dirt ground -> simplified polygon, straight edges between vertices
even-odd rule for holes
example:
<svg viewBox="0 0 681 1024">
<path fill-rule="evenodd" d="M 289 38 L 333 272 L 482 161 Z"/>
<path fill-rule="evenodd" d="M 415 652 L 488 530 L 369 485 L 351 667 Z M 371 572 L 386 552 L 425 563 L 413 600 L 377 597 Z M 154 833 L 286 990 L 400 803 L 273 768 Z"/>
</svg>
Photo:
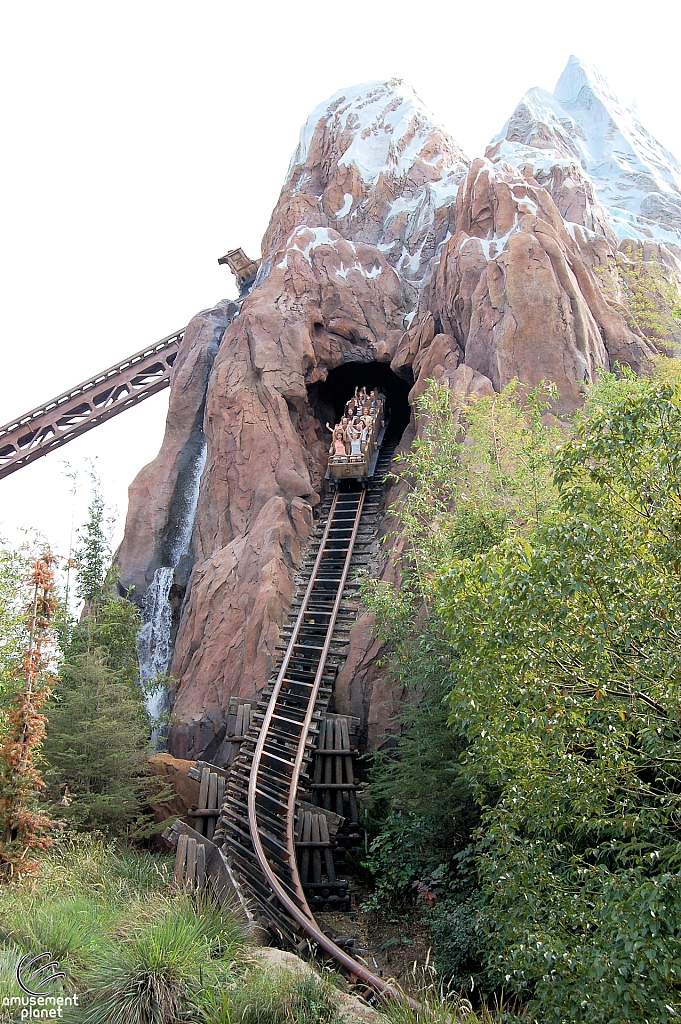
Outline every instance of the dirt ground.
<svg viewBox="0 0 681 1024">
<path fill-rule="evenodd" d="M 353 880 L 352 888 L 353 908 L 349 913 L 316 913 L 318 923 L 344 938 L 355 939 L 354 946 L 347 951 L 370 970 L 387 981 L 396 980 L 404 990 L 411 992 L 417 986 L 432 959 L 430 934 L 428 928 L 411 913 L 390 915 L 387 911 L 362 910 L 361 905 L 371 894 L 371 890 Z"/>
</svg>

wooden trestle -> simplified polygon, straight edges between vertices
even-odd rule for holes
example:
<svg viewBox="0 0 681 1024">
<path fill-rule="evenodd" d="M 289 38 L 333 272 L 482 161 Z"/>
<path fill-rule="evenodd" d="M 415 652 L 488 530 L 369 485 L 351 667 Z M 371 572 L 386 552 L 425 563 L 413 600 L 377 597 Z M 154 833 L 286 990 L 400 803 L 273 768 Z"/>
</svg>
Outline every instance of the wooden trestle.
<svg viewBox="0 0 681 1024">
<path fill-rule="evenodd" d="M 311 551 L 303 566 L 299 591 L 288 626 L 282 628 L 278 670 L 256 702 L 245 702 L 232 737 L 235 755 L 228 773 L 199 761 L 189 774 L 201 782 L 200 808 L 195 809 L 195 829 L 181 823 L 165 832 L 166 839 L 177 844 L 179 835 L 190 835 L 178 846 L 176 872 L 180 877 L 188 864 L 187 851 L 191 838 L 218 851 L 249 917 L 288 947 L 300 950 L 305 943 L 334 958 L 344 970 L 377 991 L 394 990 L 335 943 L 315 920 L 312 910 L 350 909 L 349 882 L 339 871 L 344 851 L 361 841 L 357 794 L 361 786 L 354 773 L 356 719 L 329 711 L 335 679 L 344 657 L 356 611 L 343 600 L 359 586 L 350 575 L 369 560 L 368 546 L 374 539 L 382 498 L 382 486 L 395 446 L 383 447 L 374 477 L 365 489 L 337 493 L 327 499 Z M 224 774 L 224 800 L 218 816 L 215 795 Z M 194 854 L 188 866 L 196 878 Z"/>
</svg>

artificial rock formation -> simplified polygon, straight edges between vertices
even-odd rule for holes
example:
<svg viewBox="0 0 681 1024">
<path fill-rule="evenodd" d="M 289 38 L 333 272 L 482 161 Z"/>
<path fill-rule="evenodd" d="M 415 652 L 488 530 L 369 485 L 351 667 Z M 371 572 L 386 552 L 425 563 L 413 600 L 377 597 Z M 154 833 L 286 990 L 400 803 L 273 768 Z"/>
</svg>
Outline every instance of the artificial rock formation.
<svg viewBox="0 0 681 1024">
<path fill-rule="evenodd" d="M 532 386 L 542 379 L 556 381 L 560 394 L 555 413 L 568 413 L 580 402 L 580 384 L 618 359 L 640 370 L 653 351 L 648 341 L 628 327 L 622 297 L 605 297 L 601 285 L 616 243 L 610 217 L 567 135 L 563 164 L 542 177 L 537 166 L 513 164 L 509 147 L 520 131 L 520 115 L 484 158 L 470 162 L 404 83 L 394 80 L 341 91 L 315 110 L 306 123 L 263 242 L 262 264 L 254 286 L 236 317 L 223 305 L 192 320 L 174 370 L 167 432 L 159 457 L 132 483 L 126 536 L 119 554 L 122 583 L 142 599 L 160 572 L 170 572 L 183 594 L 173 660 L 171 750 L 176 756 L 226 762 L 230 697 L 252 697 L 266 684 L 322 491 L 328 435 L 323 423 L 335 415 L 327 383 L 350 364 L 359 364 L 354 380 L 362 382 L 362 365 L 393 372 L 413 403 L 431 379 L 443 379 L 463 394 L 488 395 L 515 377 Z M 336 689 L 336 709 L 362 718 L 362 745 L 371 750 L 397 729 L 392 686 L 379 667 L 369 614 L 359 614 Z M 525 111 L 523 145 L 556 144 L 557 125 L 533 127 Z M 375 567 L 386 578 L 395 578 L 399 545 Z M 413 417 L 401 443 L 410 444 L 416 428 Z"/>
</svg>

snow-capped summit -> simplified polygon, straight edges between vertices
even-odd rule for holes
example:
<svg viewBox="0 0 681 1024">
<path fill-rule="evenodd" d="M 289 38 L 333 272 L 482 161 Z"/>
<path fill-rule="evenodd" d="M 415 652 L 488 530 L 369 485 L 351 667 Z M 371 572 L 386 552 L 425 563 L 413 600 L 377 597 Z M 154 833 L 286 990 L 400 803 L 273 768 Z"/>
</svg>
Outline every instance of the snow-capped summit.
<svg viewBox="0 0 681 1024">
<path fill-rule="evenodd" d="M 417 288 L 436 250 L 454 229 L 454 202 L 470 162 L 455 141 L 428 111 L 413 89 L 399 78 L 372 82 L 341 89 L 315 108 L 302 127 L 299 142 L 290 163 L 287 178 L 262 245 L 266 260 L 303 222 L 309 229 L 332 228 L 350 241 L 376 245 L 405 282 Z"/>
<path fill-rule="evenodd" d="M 612 90 L 602 72 L 571 56 L 552 94 L 538 88 L 532 89 L 524 96 L 502 131 L 492 142 L 488 156 L 494 160 L 503 160 L 529 171 L 543 184 L 561 168 L 563 175 L 570 164 L 578 163 L 577 177 L 589 179 L 583 185 L 587 190 L 590 181 L 610 227 L 618 238 L 630 237 L 656 240 L 681 246 L 681 164 L 642 125 L 635 107 L 622 103 Z M 590 211 L 592 222 L 584 225 L 598 232 L 599 211 L 596 207 Z"/>
<path fill-rule="evenodd" d="M 372 185 L 382 173 L 399 178 L 407 175 L 417 160 L 421 159 L 431 163 L 438 173 L 432 175 L 439 178 L 443 169 L 466 159 L 461 150 L 436 122 L 414 90 L 400 78 L 394 78 L 384 82 L 378 81 L 358 85 L 338 91 L 315 108 L 301 129 L 299 145 L 293 155 L 289 170 L 307 163 L 314 137 L 321 129 L 324 136 L 333 141 L 338 165 L 356 167 L 363 182 Z M 448 144 L 441 145 L 444 136 Z"/>
</svg>

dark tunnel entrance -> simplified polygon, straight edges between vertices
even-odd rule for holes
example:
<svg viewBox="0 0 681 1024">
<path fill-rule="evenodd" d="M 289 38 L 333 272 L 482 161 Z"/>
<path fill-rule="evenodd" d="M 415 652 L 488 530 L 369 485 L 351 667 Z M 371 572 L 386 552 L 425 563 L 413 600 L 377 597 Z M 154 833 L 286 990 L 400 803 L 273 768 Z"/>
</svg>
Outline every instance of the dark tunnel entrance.
<svg viewBox="0 0 681 1024">
<path fill-rule="evenodd" d="M 323 423 L 327 421 L 333 425 L 340 420 L 346 402 L 353 396 L 355 388 L 364 385 L 367 389 L 380 388 L 387 397 L 387 405 L 390 412 L 390 420 L 386 437 L 398 442 L 410 421 L 411 410 L 408 400 L 408 394 L 413 384 L 397 376 L 386 363 L 374 362 L 365 363 L 357 362 L 348 362 L 330 371 L 326 380 L 312 385 L 308 387 L 309 401 L 318 419 Z"/>
</svg>

